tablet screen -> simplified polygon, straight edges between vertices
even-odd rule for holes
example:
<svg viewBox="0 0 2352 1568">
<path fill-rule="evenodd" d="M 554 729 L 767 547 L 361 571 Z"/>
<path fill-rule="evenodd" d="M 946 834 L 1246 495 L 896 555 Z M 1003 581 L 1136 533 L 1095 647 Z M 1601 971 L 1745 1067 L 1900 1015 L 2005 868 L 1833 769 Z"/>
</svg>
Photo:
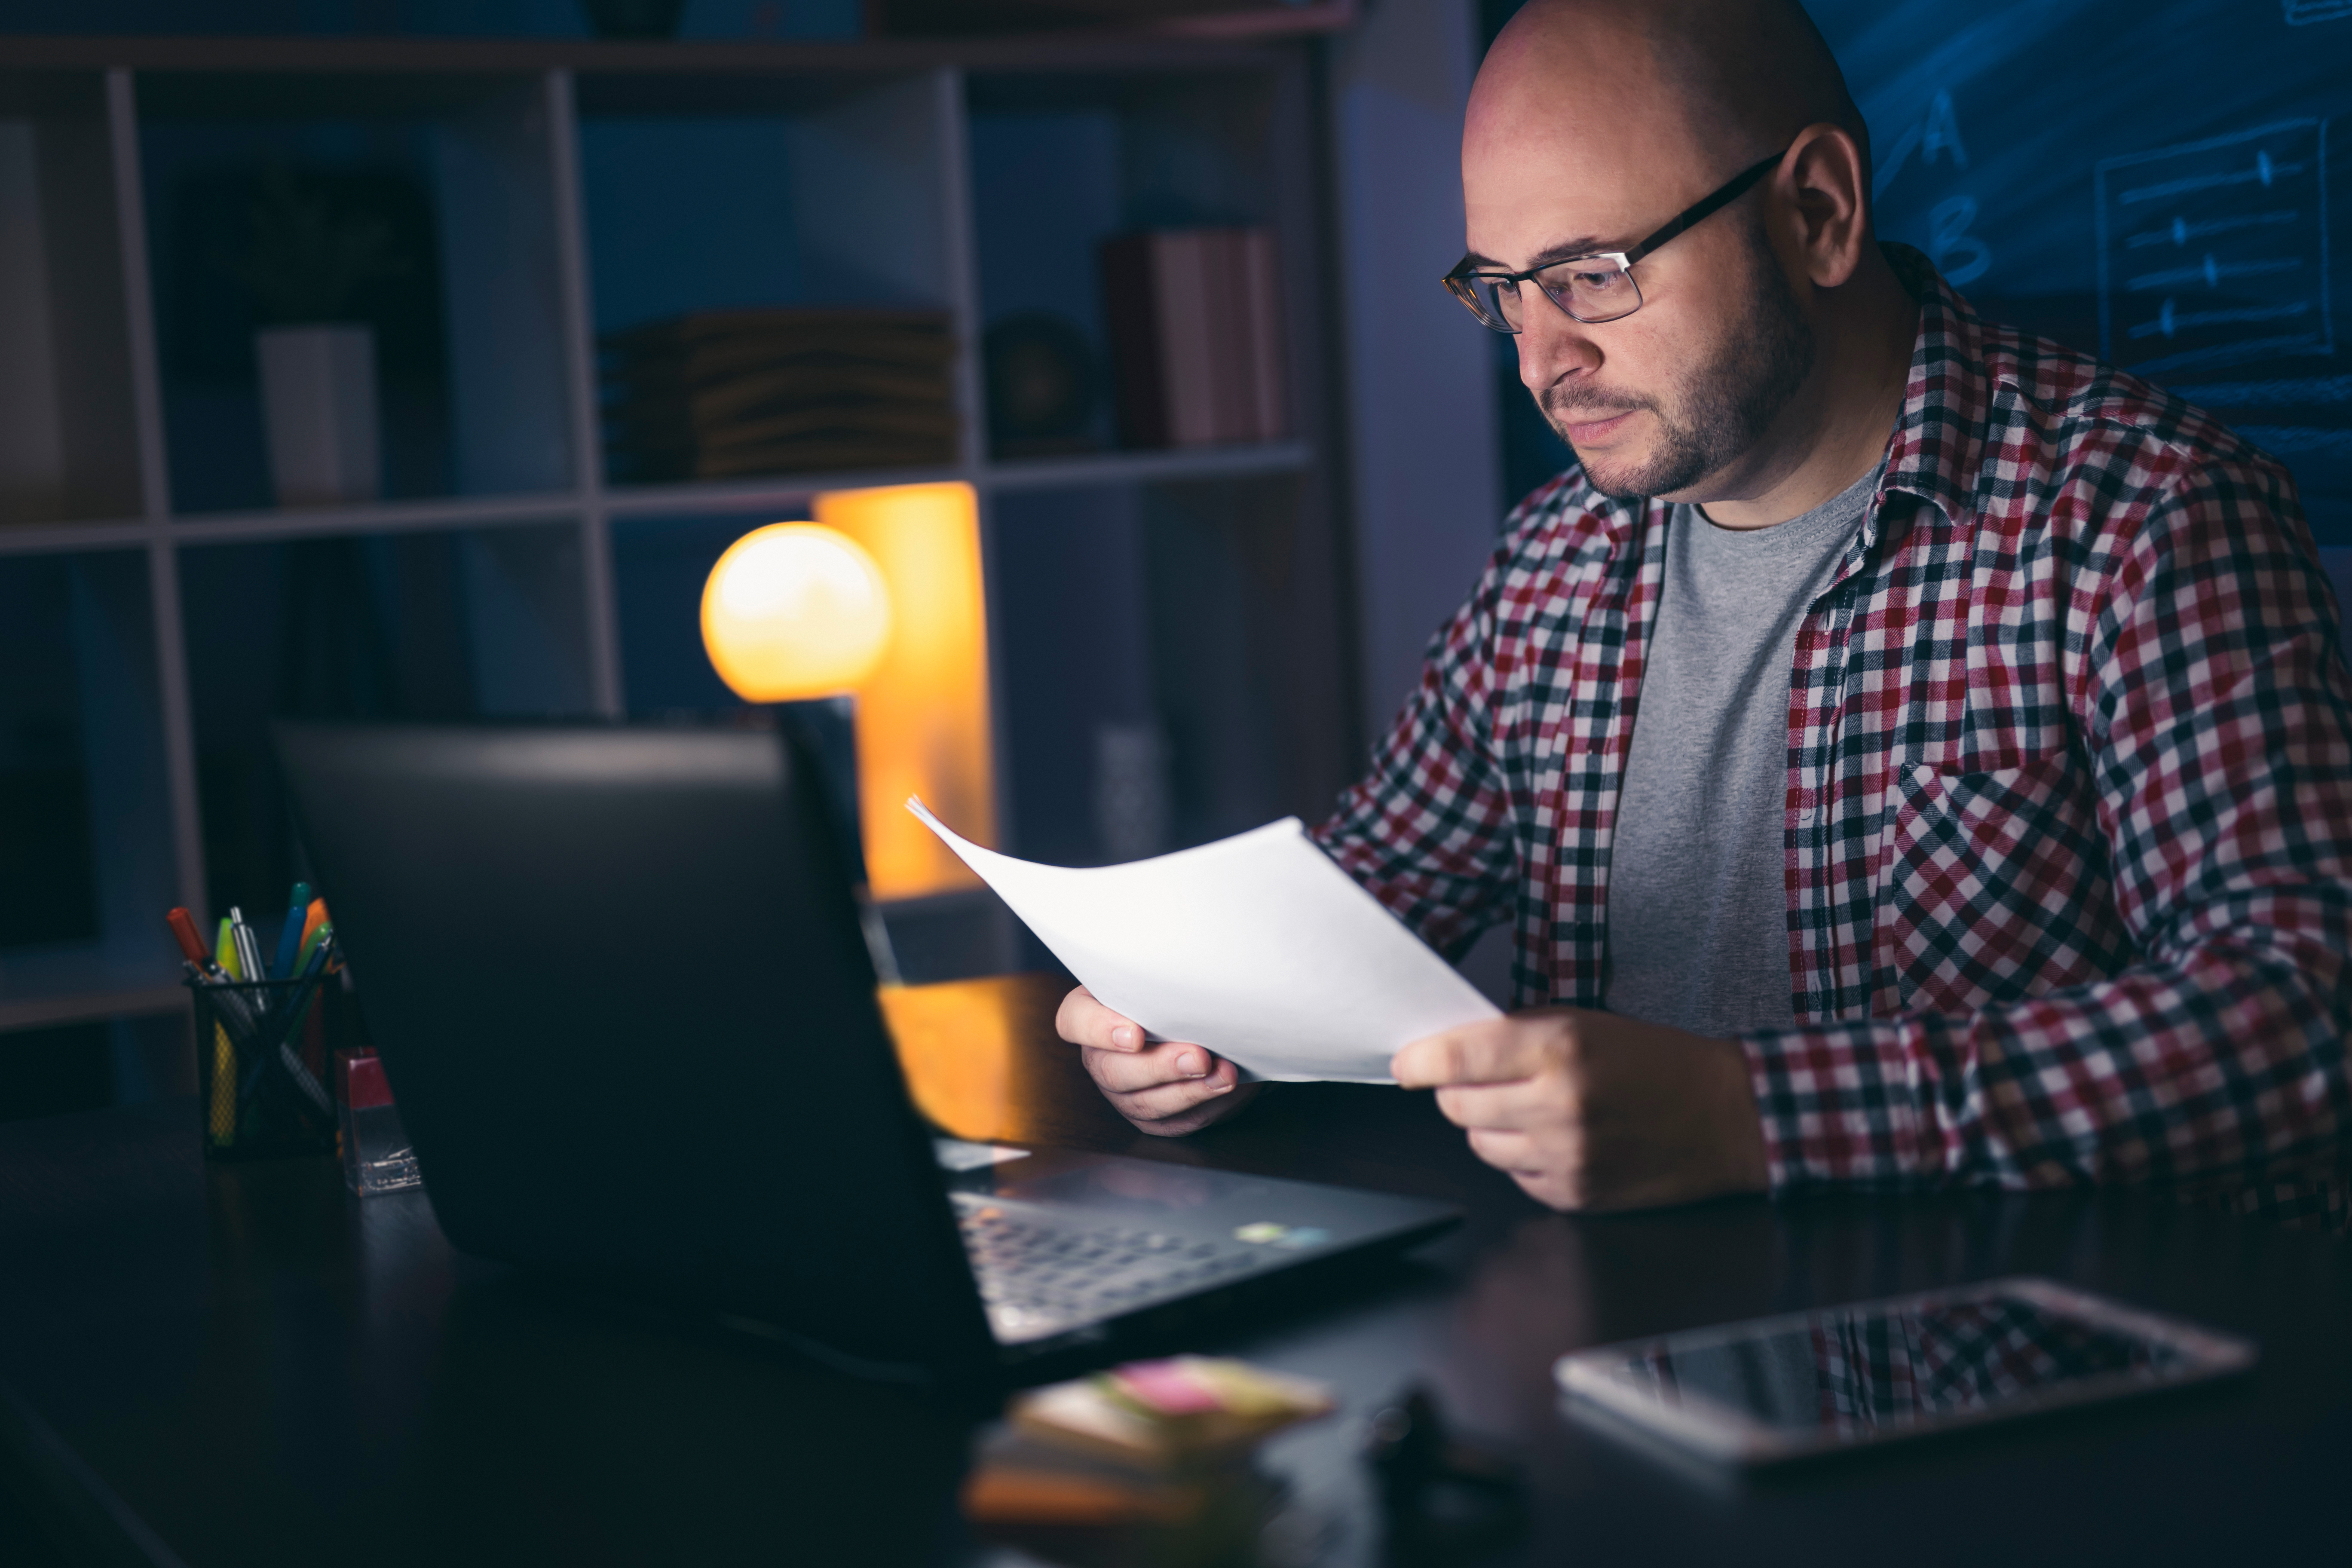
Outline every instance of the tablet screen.
<svg viewBox="0 0 2352 1568">
<path fill-rule="evenodd" d="M 1605 1347 L 1564 1357 L 1560 1374 L 1566 1386 L 1703 1448 L 1755 1458 L 1841 1447 L 1922 1429 L 2200 1378 L 2250 1363 L 2250 1346 L 2043 1282 L 2021 1280 L 1894 1301 L 1868 1303 Z"/>
<path fill-rule="evenodd" d="M 2186 1362 L 2180 1351 L 2010 1297 L 1939 1304 L 1906 1311 L 1853 1310 L 1820 1313 L 1805 1325 L 1676 1349 L 1670 1339 L 1622 1366 L 1624 1376 L 1649 1384 L 1663 1400 L 1695 1391 L 1766 1427 L 1843 1431 L 1984 1407 L 2013 1396 L 2102 1373 L 2161 1373 Z"/>
</svg>

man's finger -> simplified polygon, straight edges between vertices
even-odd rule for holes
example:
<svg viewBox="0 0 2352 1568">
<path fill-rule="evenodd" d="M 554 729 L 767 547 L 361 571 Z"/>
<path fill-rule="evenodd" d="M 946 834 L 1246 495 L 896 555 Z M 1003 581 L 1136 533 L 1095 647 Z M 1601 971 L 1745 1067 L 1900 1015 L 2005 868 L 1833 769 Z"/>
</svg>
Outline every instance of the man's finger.
<svg viewBox="0 0 2352 1568">
<path fill-rule="evenodd" d="M 1161 1043 L 1139 1051 L 1106 1051 L 1088 1047 L 1085 1064 L 1099 1086 L 1110 1092 L 1131 1092 L 1176 1082 L 1202 1080 L 1213 1076 L 1220 1065 L 1219 1059 L 1199 1046 L 1177 1043 Z"/>
<path fill-rule="evenodd" d="M 1067 994 L 1057 1010 L 1056 1033 L 1066 1042 L 1101 1050 L 1140 1051 L 1147 1044 L 1143 1028 L 1101 1004 L 1087 987 L 1079 986 Z"/>
<path fill-rule="evenodd" d="M 1528 1135 L 1521 1131 L 1484 1129 L 1470 1131 L 1467 1141 L 1474 1152 L 1484 1162 L 1516 1177 L 1534 1177 L 1548 1173 L 1545 1161 Z"/>
<path fill-rule="evenodd" d="M 1405 1088 L 1431 1088 L 1447 1084 L 1507 1082 L 1529 1078 L 1543 1065 L 1537 1035 L 1510 1017 L 1478 1023 L 1422 1038 L 1400 1049 L 1391 1059 L 1391 1074 Z"/>
<path fill-rule="evenodd" d="M 1440 1086 L 1435 1096 L 1441 1112 L 1454 1124 L 1465 1129 L 1523 1130 L 1559 1124 L 1565 1119 L 1574 1120 L 1578 1108 L 1572 1094 L 1564 1094 L 1559 1081 L 1538 1079 L 1497 1083 L 1476 1083 Z"/>
<path fill-rule="evenodd" d="M 1221 1064 L 1218 1069 L 1203 1079 L 1181 1080 L 1131 1092 L 1114 1092 L 1108 1096 L 1114 1108 L 1133 1121 L 1152 1121 L 1181 1115 L 1205 1103 L 1232 1094 L 1239 1086 L 1238 1075 L 1229 1064 Z"/>
</svg>

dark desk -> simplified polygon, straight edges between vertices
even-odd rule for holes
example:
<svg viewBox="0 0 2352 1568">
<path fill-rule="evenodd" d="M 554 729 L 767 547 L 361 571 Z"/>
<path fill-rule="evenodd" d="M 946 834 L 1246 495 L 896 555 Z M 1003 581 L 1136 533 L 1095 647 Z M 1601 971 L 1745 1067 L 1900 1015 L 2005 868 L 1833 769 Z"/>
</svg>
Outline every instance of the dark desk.
<svg viewBox="0 0 2352 1568">
<path fill-rule="evenodd" d="M 1341 1417 L 1278 1440 L 1268 1461 L 1342 1520 L 1328 1562 L 1378 1563 L 1377 1526 L 1353 1452 L 1364 1413 L 1412 1378 L 1428 1381 L 1460 1424 L 1517 1445 L 1536 1477 L 1533 1537 L 1504 1561 L 2061 1563 L 2332 1560 L 2352 1554 L 2339 1498 L 2352 1451 L 2352 1253 L 2345 1244 L 2129 1194 L 1726 1203 L 1654 1215 L 1578 1220 L 1546 1214 L 1472 1158 L 1424 1097 L 1348 1085 L 1276 1088 L 1234 1125 L 1174 1144 L 1137 1136 L 1105 1110 L 1049 1031 L 1051 992 L 1019 979 L 902 994 L 893 1012 L 919 1100 L 953 1131 L 1442 1195 L 1471 1209 L 1470 1225 L 1375 1287 L 1202 1343 L 1332 1382 L 1349 1402 Z M 9 1461 L 120 1560 L 198 1564 L 676 1563 L 959 1561 L 952 1499 L 971 1433 L 908 1394 L 847 1383 L 756 1341 L 563 1297 L 449 1251 L 421 1194 L 356 1203 L 324 1162 L 204 1168 L 190 1106 L 179 1103 L 0 1127 L 0 1431 Z M 2132 1409 L 2082 1415 L 1748 1488 L 1710 1484 L 1569 1424 L 1556 1410 L 1549 1367 L 1563 1350 L 1621 1337 L 2011 1272 L 2040 1272 L 2260 1337 L 2266 1363 L 2250 1383 Z"/>
</svg>

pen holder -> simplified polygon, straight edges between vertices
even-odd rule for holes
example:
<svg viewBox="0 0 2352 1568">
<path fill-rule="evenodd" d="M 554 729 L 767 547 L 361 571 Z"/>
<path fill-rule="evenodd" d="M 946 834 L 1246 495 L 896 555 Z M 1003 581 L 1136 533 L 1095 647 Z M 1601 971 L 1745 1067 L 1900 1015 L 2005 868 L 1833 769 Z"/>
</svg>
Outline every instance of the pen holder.
<svg viewBox="0 0 2352 1568">
<path fill-rule="evenodd" d="M 208 1159 L 241 1159 L 298 1154 L 334 1154 L 337 1146 L 338 1117 L 332 1095 L 332 1064 L 336 1050 L 362 1046 L 353 1000 L 342 988 L 339 973 L 308 979 L 219 984 L 192 980 L 203 1146 Z"/>
</svg>

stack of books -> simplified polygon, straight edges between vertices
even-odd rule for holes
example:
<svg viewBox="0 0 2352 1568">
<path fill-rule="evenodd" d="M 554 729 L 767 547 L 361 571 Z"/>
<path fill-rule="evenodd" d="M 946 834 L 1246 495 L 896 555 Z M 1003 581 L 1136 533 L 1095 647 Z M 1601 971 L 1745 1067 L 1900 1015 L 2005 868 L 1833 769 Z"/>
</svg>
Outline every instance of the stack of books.
<svg viewBox="0 0 2352 1568">
<path fill-rule="evenodd" d="M 1280 1430 L 1332 1414 L 1336 1401 L 1324 1385 L 1232 1359 L 1184 1356 L 1131 1364 L 1014 1397 L 1004 1427 L 983 1434 L 961 1494 L 962 1512 L 975 1538 L 1049 1562 L 1083 1563 L 1259 1563 L 1293 1558 L 1281 1544 L 1323 1531 L 1300 1530 L 1294 1499 L 1254 1461 L 1259 1444 Z"/>
<path fill-rule="evenodd" d="M 1280 439 L 1288 434 L 1288 395 L 1284 366 L 1278 277 L 1271 234 L 1253 227 L 1149 231 L 1115 237 L 1101 249 L 1103 295 L 1115 372 L 1122 443 L 1132 447 L 1181 447 Z"/>
<path fill-rule="evenodd" d="M 656 482 L 778 473 L 947 465 L 955 458 L 957 426 L 951 383 L 953 340 L 947 313 L 934 310 L 766 309 L 696 312 L 604 338 L 605 448 L 614 481 Z"/>
</svg>

